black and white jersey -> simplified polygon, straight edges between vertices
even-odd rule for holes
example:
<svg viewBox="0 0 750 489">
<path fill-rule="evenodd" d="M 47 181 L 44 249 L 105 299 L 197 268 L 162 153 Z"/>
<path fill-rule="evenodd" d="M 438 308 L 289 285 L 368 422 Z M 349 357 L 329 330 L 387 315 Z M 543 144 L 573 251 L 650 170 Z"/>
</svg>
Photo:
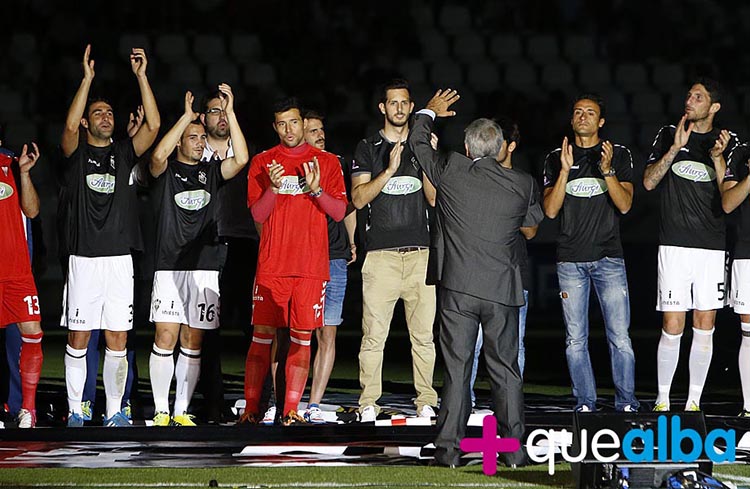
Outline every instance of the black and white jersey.
<svg viewBox="0 0 750 489">
<path fill-rule="evenodd" d="M 427 208 L 428 204 L 423 191 L 422 172 L 409 146 L 404 143 L 399 167 L 380 192 L 368 205 L 365 247 L 367 251 L 406 246 L 429 246 L 430 241 Z M 365 173 L 370 174 L 373 180 L 387 168 L 394 144 L 379 133 L 359 142 L 356 149 L 351 169 L 352 177 Z"/>
<path fill-rule="evenodd" d="M 716 180 L 716 172 L 710 157 L 710 152 L 719 136 L 720 129 L 714 128 L 711 132 L 703 134 L 692 132 L 685 147 L 680 149 L 670 167 L 657 188 L 660 192 L 660 215 L 659 244 L 663 245 L 720 250 L 724 250 L 726 237 L 724 213 L 722 209 L 721 199 Z M 653 164 L 660 160 L 669 150 L 674 141 L 675 126 L 663 126 L 656 137 L 647 164 Z M 739 144 L 735 135 L 731 133 L 731 139 L 724 153 L 726 162 L 733 148 Z"/>
<path fill-rule="evenodd" d="M 219 270 L 223 263 L 224 251 L 218 240 L 216 212 L 218 189 L 223 180 L 221 173 L 221 165 L 209 162 L 200 162 L 194 165 L 186 164 L 173 160 L 168 162 L 167 169 L 155 180 L 154 191 L 154 202 L 157 207 L 158 218 L 156 252 L 156 271 L 179 270 L 185 271 L 198 270 Z"/>
<path fill-rule="evenodd" d="M 734 252 L 734 259 L 750 259 L 750 199 L 746 198 L 734 211 L 735 222 L 737 231 L 736 235 L 737 237 Z M 745 179 L 750 172 L 748 166 L 750 163 L 750 147 L 747 142 L 736 147 L 731 153 L 727 162 L 727 167 L 725 175 L 725 181 L 734 181 L 739 182 Z"/>
<path fill-rule="evenodd" d="M 623 254 L 619 229 L 620 213 L 609 196 L 607 184 L 599 168 L 602 150 L 602 142 L 592 147 L 583 148 L 573 145 L 573 157 L 574 163 L 569 173 L 563 204 L 560 213 L 560 233 L 558 239 L 557 260 L 561 262 L 588 262 L 600 260 L 605 257 L 622 258 Z M 612 166 L 619 182 L 632 182 L 633 165 L 631 152 L 625 146 L 613 144 Z M 547 155 L 544 166 L 544 189 L 554 187 L 560 173 L 561 165 L 560 157 L 562 149 L 558 148 Z"/>
<path fill-rule="evenodd" d="M 114 142 L 106 147 L 94 147 L 83 141 L 68 158 L 63 158 L 63 166 L 60 216 L 62 220 L 61 238 L 68 254 L 89 257 L 128 255 L 132 249 L 141 249 L 140 227 L 138 222 L 136 186 L 131 176 L 131 171 L 137 160 L 131 139 Z"/>
</svg>

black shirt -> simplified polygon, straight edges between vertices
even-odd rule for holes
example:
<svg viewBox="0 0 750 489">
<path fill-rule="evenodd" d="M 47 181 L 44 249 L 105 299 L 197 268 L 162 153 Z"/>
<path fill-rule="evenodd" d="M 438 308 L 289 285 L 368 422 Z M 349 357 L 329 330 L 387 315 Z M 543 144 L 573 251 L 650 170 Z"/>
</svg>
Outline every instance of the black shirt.
<svg viewBox="0 0 750 489">
<path fill-rule="evenodd" d="M 560 233 L 558 237 L 557 258 L 558 262 L 592 262 L 606 257 L 623 258 L 623 251 L 620 238 L 619 221 L 620 213 L 609 196 L 606 182 L 599 169 L 602 149 L 602 142 L 592 147 L 583 149 L 573 144 L 573 155 L 574 163 L 569 173 L 563 204 L 560 213 Z M 614 144 L 611 164 L 620 182 L 632 182 L 632 155 L 626 147 Z M 547 154 L 544 166 L 544 188 L 553 188 L 561 170 L 561 149 L 559 148 Z"/>
<path fill-rule="evenodd" d="M 69 158 L 63 158 L 63 167 L 60 216 L 63 227 L 61 236 L 69 254 L 88 257 L 113 256 L 130 254 L 131 249 L 141 250 L 141 235 L 138 221 L 136 187 L 131 171 L 137 160 L 131 139 L 115 142 L 105 147 L 94 147 L 83 140 Z"/>
<path fill-rule="evenodd" d="M 423 192 L 422 172 L 409 146 L 405 144 L 402 152 L 400 166 L 381 191 L 368 205 L 365 245 L 366 251 L 407 246 L 421 246 L 428 247 L 430 242 L 427 209 L 428 204 Z M 371 174 L 373 179 L 387 168 L 394 143 L 387 140 L 381 132 L 359 142 L 356 149 L 351 169 L 352 177 L 365 173 Z"/>
<path fill-rule="evenodd" d="M 720 250 L 724 250 L 726 234 L 724 217 L 714 167 L 710 157 L 710 152 L 721 130 L 714 128 L 711 132 L 702 134 L 692 132 L 685 147 L 681 148 L 658 187 L 660 191 L 660 219 L 659 244 L 663 245 Z M 663 126 L 656 137 L 647 164 L 655 163 L 667 153 L 674 141 L 675 126 Z M 733 135 L 723 155 L 727 161 L 731 151 L 737 144 L 736 135 Z"/>
<path fill-rule="evenodd" d="M 329 253 L 329 260 L 342 259 L 351 260 L 351 251 L 347 232 L 343 219 L 339 222 L 334 221 L 330 216 L 326 216 L 328 229 Z M 346 165 L 342 157 L 338 156 L 342 169 L 342 173 L 345 173 Z"/>
<path fill-rule="evenodd" d="M 209 161 L 191 165 L 172 160 L 168 163 L 166 171 L 155 179 L 154 192 L 154 202 L 157 207 L 158 222 L 157 229 L 156 260 L 156 270 L 219 270 L 224 260 L 224 248 L 218 241 L 216 213 L 218 190 L 223 180 L 221 173 L 221 165 Z"/>
<path fill-rule="evenodd" d="M 733 213 L 736 221 L 737 237 L 734 252 L 734 259 L 750 259 L 750 200 L 746 197 Z M 750 159 L 750 147 L 747 142 L 736 147 L 732 152 L 727 163 L 727 169 L 725 175 L 725 181 L 732 181 L 739 182 L 745 179 L 750 172 L 748 166 Z"/>
</svg>

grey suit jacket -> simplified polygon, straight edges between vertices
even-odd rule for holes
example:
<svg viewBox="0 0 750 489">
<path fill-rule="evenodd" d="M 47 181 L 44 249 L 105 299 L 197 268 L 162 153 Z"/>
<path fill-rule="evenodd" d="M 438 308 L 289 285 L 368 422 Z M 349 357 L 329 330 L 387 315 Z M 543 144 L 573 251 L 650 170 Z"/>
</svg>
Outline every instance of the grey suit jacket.
<svg viewBox="0 0 750 489">
<path fill-rule="evenodd" d="M 437 277 L 442 287 L 508 306 L 522 306 L 524 302 L 519 260 L 514 243 L 522 238 L 519 232 L 520 227 L 534 226 L 544 219 L 536 184 L 530 175 L 519 170 L 503 168 L 494 158 L 483 158 L 473 161 L 467 157 L 454 152 L 444 154 L 433 150 L 429 142 L 434 120 L 427 114 L 417 114 L 409 136 L 409 144 L 419 164 L 437 190 L 437 235 L 433 246 L 437 256 Z"/>
</svg>

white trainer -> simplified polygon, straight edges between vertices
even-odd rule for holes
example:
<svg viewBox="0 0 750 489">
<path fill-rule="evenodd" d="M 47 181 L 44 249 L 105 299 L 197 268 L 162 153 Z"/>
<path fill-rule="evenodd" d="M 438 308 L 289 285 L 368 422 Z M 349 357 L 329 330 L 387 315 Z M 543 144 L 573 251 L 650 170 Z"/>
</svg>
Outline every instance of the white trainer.
<svg viewBox="0 0 750 489">
<path fill-rule="evenodd" d="M 376 422 L 377 414 L 374 406 L 365 406 L 360 412 L 360 422 L 364 423 L 367 422 Z"/>
<path fill-rule="evenodd" d="M 425 418 L 432 418 L 436 417 L 436 413 L 432 407 L 428 405 L 424 405 L 417 413 L 418 417 Z"/>
<path fill-rule="evenodd" d="M 261 424 L 266 425 L 273 425 L 275 421 L 276 415 L 276 406 L 274 405 L 268 408 L 261 422 Z"/>
</svg>

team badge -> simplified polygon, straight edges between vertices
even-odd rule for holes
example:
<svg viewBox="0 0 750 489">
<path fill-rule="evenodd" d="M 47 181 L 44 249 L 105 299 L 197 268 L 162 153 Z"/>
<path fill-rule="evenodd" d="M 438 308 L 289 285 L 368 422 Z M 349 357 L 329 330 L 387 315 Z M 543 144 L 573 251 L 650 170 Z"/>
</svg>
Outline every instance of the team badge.
<svg viewBox="0 0 750 489">
<path fill-rule="evenodd" d="M 204 171 L 199 171 L 198 175 L 198 179 L 201 184 L 206 184 L 206 175 Z"/>
</svg>

